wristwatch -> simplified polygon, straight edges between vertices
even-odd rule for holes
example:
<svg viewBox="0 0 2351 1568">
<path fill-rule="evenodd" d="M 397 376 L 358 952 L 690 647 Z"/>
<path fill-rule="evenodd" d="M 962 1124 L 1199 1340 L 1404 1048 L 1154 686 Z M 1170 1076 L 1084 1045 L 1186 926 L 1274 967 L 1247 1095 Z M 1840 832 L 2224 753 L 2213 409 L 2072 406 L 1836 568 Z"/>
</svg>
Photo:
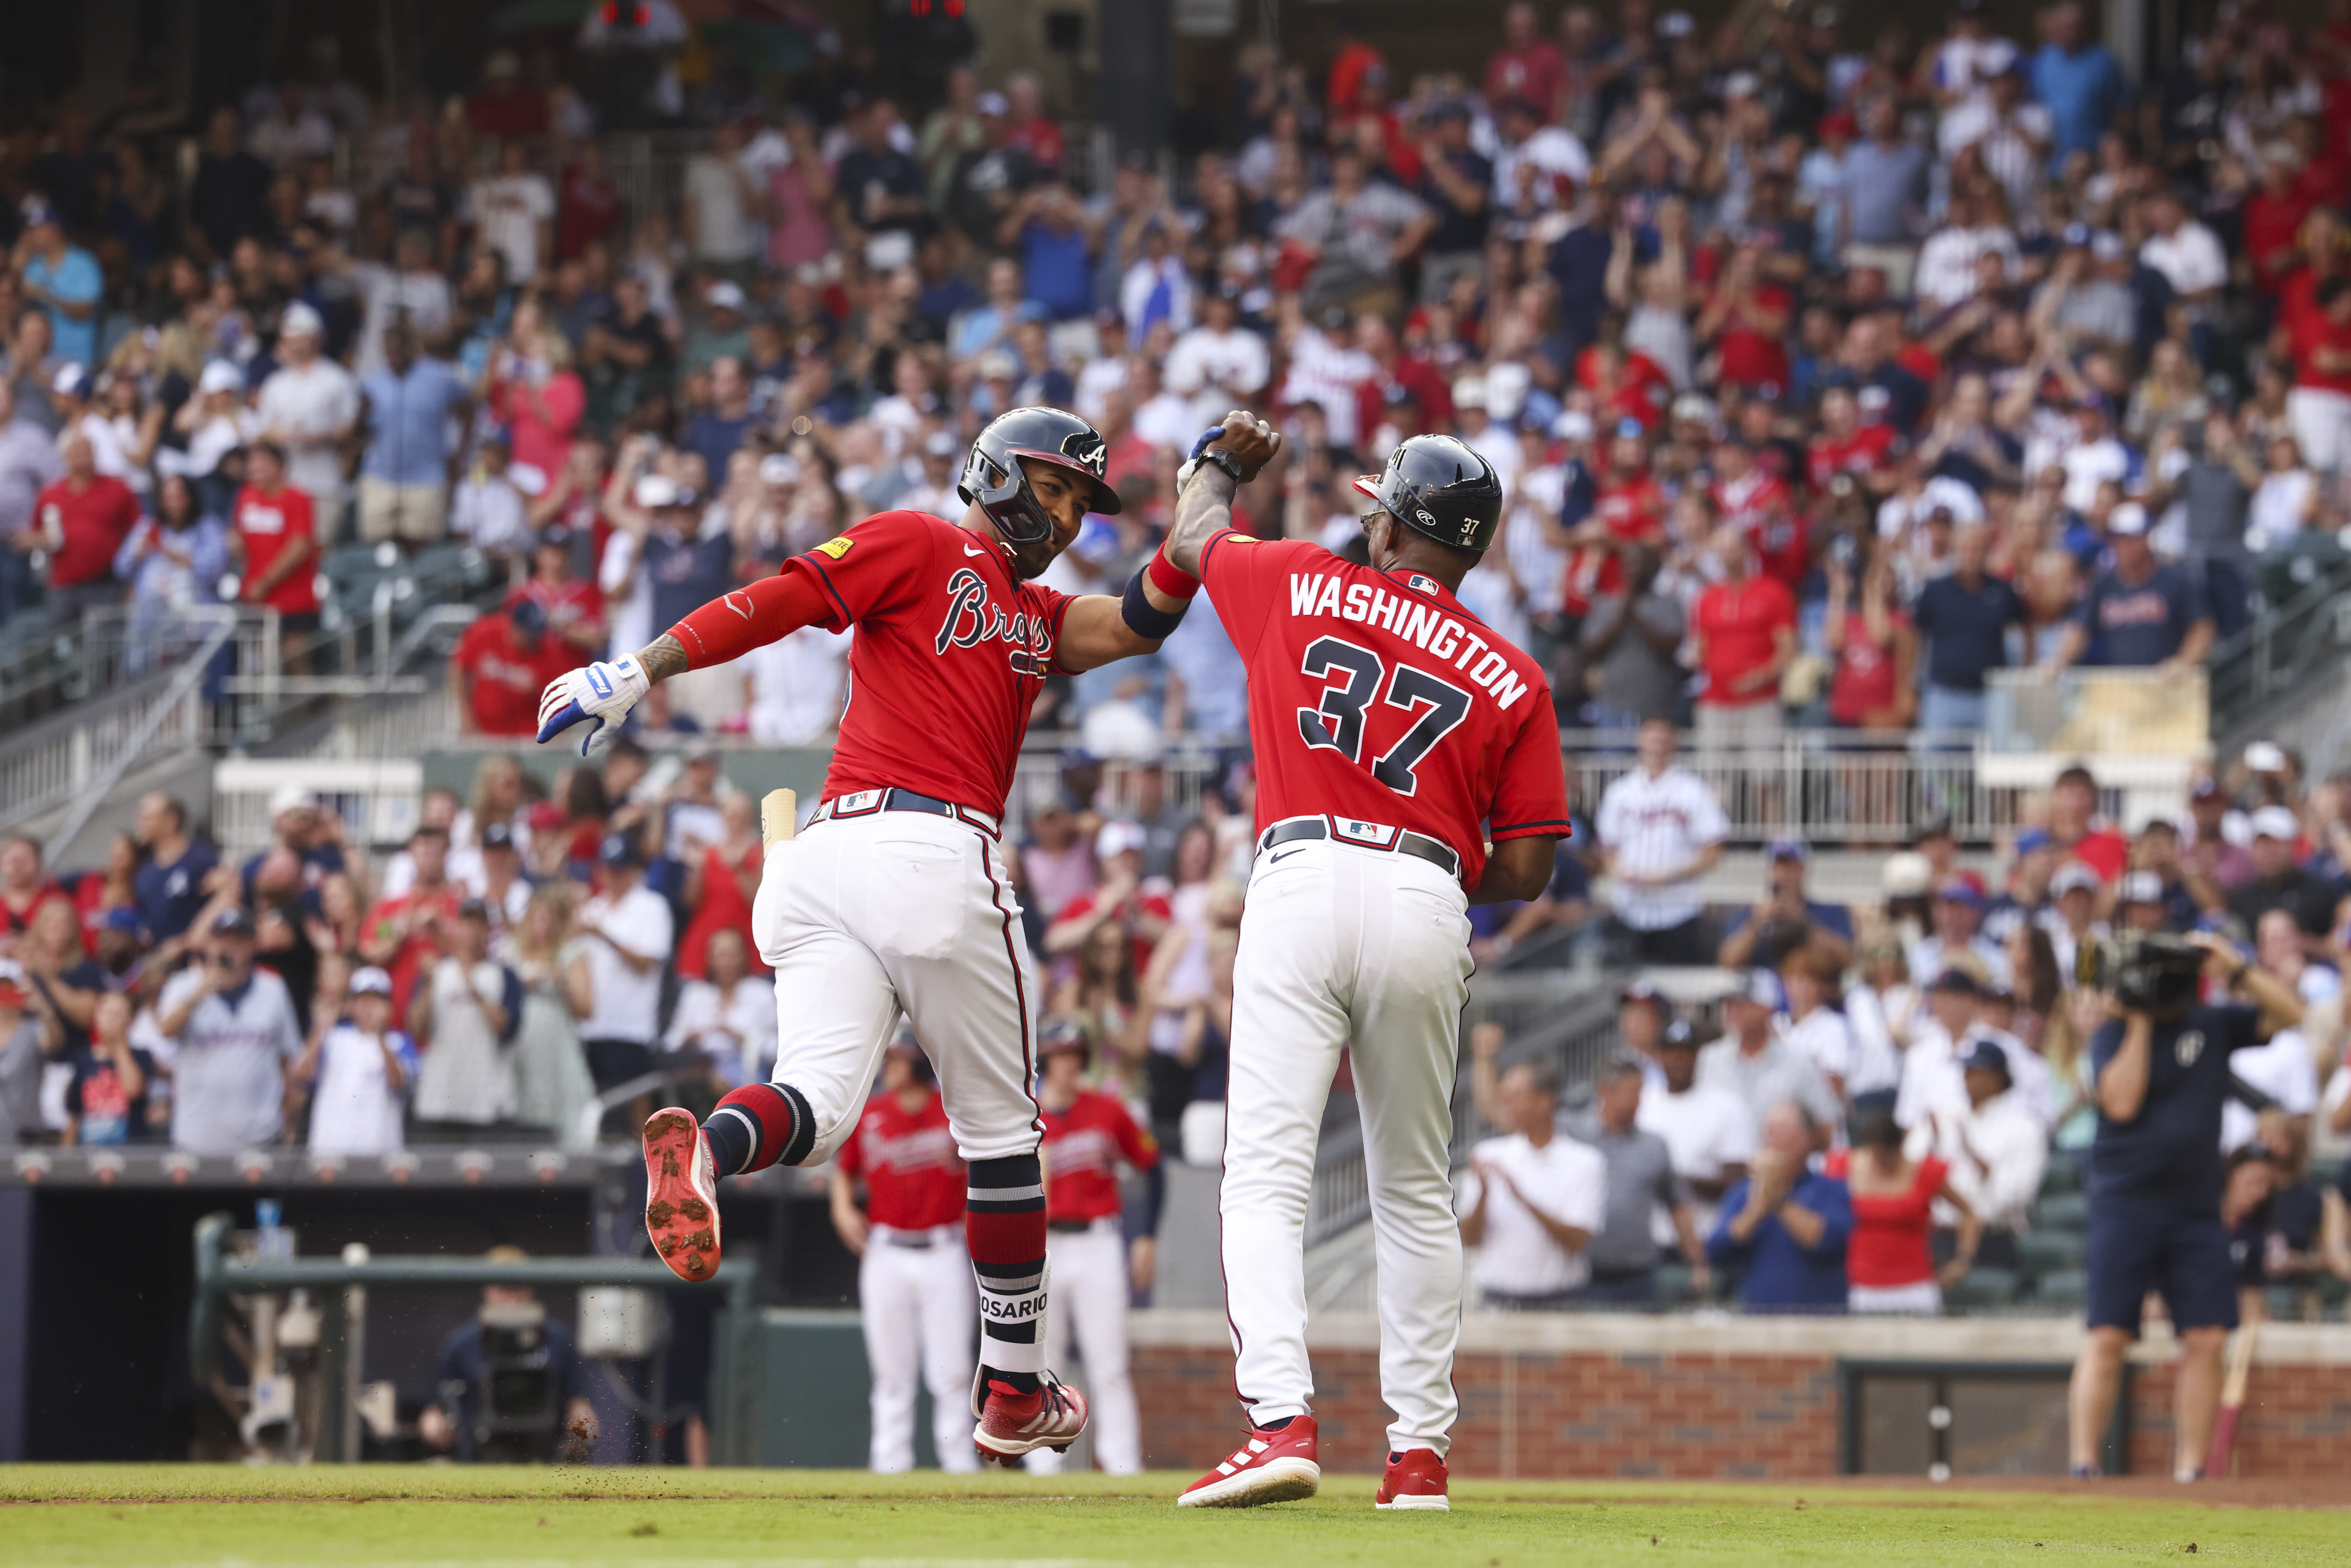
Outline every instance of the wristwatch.
<svg viewBox="0 0 2351 1568">
<path fill-rule="evenodd" d="M 1237 486 L 1246 482 L 1240 461 L 1235 454 L 1224 448 L 1207 448 L 1197 456 L 1186 462 L 1179 470 L 1177 480 L 1179 491 L 1187 484 L 1201 464 L 1207 463 L 1218 467 L 1232 478 Z"/>
</svg>

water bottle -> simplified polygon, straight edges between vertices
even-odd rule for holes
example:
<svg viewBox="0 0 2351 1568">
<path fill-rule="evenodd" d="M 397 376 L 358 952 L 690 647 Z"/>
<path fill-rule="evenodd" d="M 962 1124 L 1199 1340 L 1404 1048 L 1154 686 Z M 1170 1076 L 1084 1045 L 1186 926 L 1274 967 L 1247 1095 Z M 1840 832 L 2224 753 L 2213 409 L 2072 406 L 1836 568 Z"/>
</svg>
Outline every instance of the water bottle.
<svg viewBox="0 0 2351 1568">
<path fill-rule="evenodd" d="M 277 1200 L 256 1199 L 255 1207 L 256 1226 L 256 1255 L 258 1260 L 266 1261 L 289 1260 L 293 1255 L 293 1236 L 282 1225 L 282 1206 Z"/>
</svg>

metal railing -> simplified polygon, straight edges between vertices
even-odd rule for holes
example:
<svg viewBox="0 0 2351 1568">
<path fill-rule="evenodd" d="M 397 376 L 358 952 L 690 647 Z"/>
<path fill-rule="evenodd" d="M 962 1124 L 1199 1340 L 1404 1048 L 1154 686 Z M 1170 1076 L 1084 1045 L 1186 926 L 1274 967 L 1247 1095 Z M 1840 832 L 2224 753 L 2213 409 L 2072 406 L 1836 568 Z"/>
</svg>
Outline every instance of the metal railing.
<svg viewBox="0 0 2351 1568">
<path fill-rule="evenodd" d="M 1906 841 L 1915 822 L 1947 814 L 1962 843 L 1988 844 L 2018 822 L 2023 790 L 1987 787 L 1980 778 L 1976 750 L 1907 749 L 1912 736 L 1852 731 L 1792 731 L 1777 747 L 1722 748 L 1687 746 L 1677 761 L 1708 786 L 1724 809 L 1734 845 L 1752 847 L 1782 838 L 1802 838 L 1816 845 L 1888 846 Z M 1595 817 L 1607 787 L 1637 767 L 1630 731 L 1570 730 L 1562 734 L 1572 770 L 1571 795 L 1581 815 Z"/>
</svg>

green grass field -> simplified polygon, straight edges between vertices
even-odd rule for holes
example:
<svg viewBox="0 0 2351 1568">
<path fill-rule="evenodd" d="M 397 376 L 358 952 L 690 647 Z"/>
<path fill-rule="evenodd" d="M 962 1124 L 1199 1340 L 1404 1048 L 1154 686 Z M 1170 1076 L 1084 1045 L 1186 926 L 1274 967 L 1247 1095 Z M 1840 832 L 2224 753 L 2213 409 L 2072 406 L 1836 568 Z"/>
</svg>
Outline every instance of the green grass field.
<svg viewBox="0 0 2351 1568">
<path fill-rule="evenodd" d="M 2351 1560 L 2351 1513 L 2335 1509 L 2265 1509 L 2139 1497 L 2137 1488 L 2088 1493 L 1609 1482 L 1456 1482 L 1451 1514 L 1382 1514 L 1371 1509 L 1371 1478 L 1330 1477 L 1316 1500 L 1246 1511 L 1177 1511 L 1169 1504 L 1187 1478 L 872 1477 L 860 1472 L 371 1468 L 294 1469 L 183 1466 L 26 1466 L 0 1468 L 0 1564 L 537 1564 L 687 1562 L 702 1564 L 968 1564 L 977 1568 L 1106 1563 L 1468 1568 L 1552 1563 L 1886 1564 L 2004 1561 L 2110 1563 L 2177 1560 L 2340 1564 Z"/>
</svg>

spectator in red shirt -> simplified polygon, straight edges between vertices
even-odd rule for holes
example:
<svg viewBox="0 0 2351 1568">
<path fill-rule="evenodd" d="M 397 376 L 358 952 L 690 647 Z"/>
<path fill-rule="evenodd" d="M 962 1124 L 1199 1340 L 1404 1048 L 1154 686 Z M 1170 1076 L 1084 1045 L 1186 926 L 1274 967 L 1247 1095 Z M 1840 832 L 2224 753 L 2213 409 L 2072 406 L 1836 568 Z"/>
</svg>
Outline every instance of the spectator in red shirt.
<svg viewBox="0 0 2351 1568">
<path fill-rule="evenodd" d="M 1739 244 L 1697 323 L 1693 333 L 1699 342 L 1711 344 L 1719 356 L 1719 384 L 1725 389 L 1787 388 L 1790 367 L 1785 343 L 1792 301 L 1785 290 L 1765 279 L 1761 268 L 1763 245 L 1749 238 Z"/>
<path fill-rule="evenodd" d="M 1890 460 L 1901 446 L 1899 433 L 1888 423 L 1861 423 L 1856 395 L 1848 388 L 1834 387 L 1823 392 L 1819 405 L 1821 430 L 1806 449 L 1806 479 L 1814 495 L 1825 495 L 1839 474 L 1852 475 L 1876 497 L 1890 493 L 1895 481 Z"/>
<path fill-rule="evenodd" d="M 1426 361 L 1404 354 L 1386 319 L 1366 310 L 1356 321 L 1356 347 L 1374 360 L 1376 369 L 1356 387 L 1357 429 L 1367 436 L 1380 424 L 1389 405 L 1405 402 L 1411 405 L 1418 432 L 1440 432 L 1451 429 L 1455 416 L 1451 390 L 1444 375 Z"/>
<path fill-rule="evenodd" d="M 1505 44 L 1489 57 L 1483 74 L 1483 96 L 1489 105 L 1520 97 L 1537 107 L 1547 118 L 1555 112 L 1566 75 L 1565 62 L 1556 47 L 1540 36 L 1535 7 L 1522 0 L 1504 12 Z"/>
<path fill-rule="evenodd" d="M 1637 543 L 1664 549 L 1666 506 L 1663 491 L 1648 470 L 1648 455 L 1640 422 L 1628 416 L 1619 422 L 1608 449 L 1607 465 L 1588 517 L 1566 532 L 1572 549 L 1565 570 L 1562 609 L 1572 617 L 1588 615 L 1596 599 L 1621 592 L 1624 585 L 1623 547 Z"/>
<path fill-rule="evenodd" d="M 51 902 L 69 899 L 61 887 L 46 874 L 43 848 L 37 840 L 20 833 L 0 838 L 0 956 L 14 956 L 19 939 L 26 934 L 44 905 Z"/>
<path fill-rule="evenodd" d="M 1809 529 L 1807 520 L 1796 510 L 1793 495 L 1788 484 L 1763 466 L 1746 439 L 1734 435 L 1719 444 L 1714 457 L 1716 479 L 1711 490 L 1722 526 L 1738 529 L 1754 545 L 1761 572 L 1785 585 L 1792 595 L 1801 586 L 1809 568 Z"/>
<path fill-rule="evenodd" d="M 1690 619 L 1706 685 L 1697 704 L 1697 731 L 1701 747 L 1742 748 L 1776 747 L 1783 734 L 1779 682 L 1796 653 L 1797 610 L 1792 594 L 1778 579 L 1756 574 L 1753 547 L 1745 534 L 1728 525 L 1716 531 L 1708 547 L 1721 577 L 1699 595 Z"/>
<path fill-rule="evenodd" d="M 2302 263 L 2296 236 L 2313 204 L 2295 188 L 2300 170 L 2299 158 L 2283 157 L 2263 160 L 2261 170 L 2261 186 L 2244 202 L 2241 247 L 2252 265 L 2253 285 L 2262 294 L 2275 297 L 2291 273 Z"/>
<path fill-rule="evenodd" d="M 1133 948 L 1135 972 L 1147 968 L 1155 945 L 1174 918 L 1165 880 L 1143 877 L 1143 856 L 1147 836 L 1140 824 L 1115 820 L 1103 825 L 1097 837 L 1094 855 L 1102 878 L 1098 887 L 1070 900 L 1046 932 L 1043 944 L 1046 954 L 1057 957 L 1080 952 L 1102 924 L 1113 922 L 1125 928 Z"/>
<path fill-rule="evenodd" d="M 501 49 L 489 55 L 483 68 L 483 86 L 465 102 L 465 115 L 473 129 L 481 135 L 504 140 L 538 136 L 547 130 L 546 100 L 537 89 L 522 80 L 519 62 L 514 51 Z"/>
<path fill-rule="evenodd" d="M 604 239 L 615 229 L 624 213 L 619 191 L 608 176 L 602 142 L 592 136 L 579 142 L 576 160 L 563 168 L 559 180 L 555 245 L 558 262 L 581 258 L 590 245 Z"/>
<path fill-rule="evenodd" d="M 2097 786 L 2089 769 L 2077 764 L 2062 771 L 2053 781 L 2049 799 L 2047 830 L 2060 863 L 2070 858 L 2088 866 L 2110 886 L 2126 868 L 2130 855 L 2128 840 L 2097 815 Z"/>
<path fill-rule="evenodd" d="M 388 969 L 392 982 L 393 1026 L 403 1029 L 407 1008 L 418 979 L 445 951 L 441 924 L 455 919 L 465 891 L 447 878 L 448 834 L 444 827 L 426 826 L 415 830 L 407 847 L 414 875 L 409 892 L 381 900 L 368 911 L 360 925 L 360 954 L 367 962 Z"/>
<path fill-rule="evenodd" d="M 518 596 L 499 612 L 476 619 L 461 640 L 451 663 L 449 679 L 463 733 L 520 737 L 537 733 L 538 697 L 549 683 L 582 664 L 574 648 L 549 632 L 547 610 L 535 599 Z"/>
<path fill-rule="evenodd" d="M 2290 328 L 2296 379 L 2287 399 L 2288 420 L 2304 461 L 2314 471 L 2329 474 L 2351 463 L 2351 277 L 2338 276 L 2326 278 L 2314 292 L 2314 308 L 2294 319 Z"/>
<path fill-rule="evenodd" d="M 580 664 L 602 653 L 609 641 L 602 596 L 596 583 L 575 574 L 572 564 L 572 531 L 566 524 L 555 523 L 541 530 L 533 546 L 531 576 L 515 595 L 536 601 L 545 612 L 549 632 L 578 652 Z"/>
<path fill-rule="evenodd" d="M 1834 550 L 1824 560 L 1829 590 L 1825 631 L 1827 647 L 1836 664 L 1829 695 L 1829 716 L 1840 727 L 1866 729 L 1907 729 L 1915 720 L 1917 703 L 1916 676 L 1917 634 L 1907 616 L 1900 611 L 1889 549 L 1874 551 L 1862 579 L 1859 606 L 1852 606 L 1852 573 Z"/>
<path fill-rule="evenodd" d="M 114 575 L 113 559 L 141 514 L 136 496 L 120 479 L 98 474 L 91 443 L 79 434 L 73 434 L 61 444 L 66 474 L 38 493 L 32 510 L 32 527 L 12 540 L 16 549 L 47 551 L 50 558 L 47 601 L 47 622 L 52 630 L 78 627 L 84 611 L 120 603 L 124 591 Z"/>
<path fill-rule="evenodd" d="M 287 672 L 308 671 L 307 634 L 318 628 L 320 605 L 317 586 L 318 539 L 314 507 L 310 496 L 286 484 L 286 454 L 277 443 L 262 440 L 249 448 L 246 483 L 235 502 L 231 547 L 242 568 L 241 601 L 277 610 Z"/>
<path fill-rule="evenodd" d="M 1057 125 L 1042 112 L 1040 86 L 1035 74 L 1021 71 L 1007 78 L 1006 92 L 1008 110 L 1004 133 L 1004 144 L 1026 153 L 1049 176 L 1059 172 L 1064 161 L 1063 136 Z"/>
</svg>

